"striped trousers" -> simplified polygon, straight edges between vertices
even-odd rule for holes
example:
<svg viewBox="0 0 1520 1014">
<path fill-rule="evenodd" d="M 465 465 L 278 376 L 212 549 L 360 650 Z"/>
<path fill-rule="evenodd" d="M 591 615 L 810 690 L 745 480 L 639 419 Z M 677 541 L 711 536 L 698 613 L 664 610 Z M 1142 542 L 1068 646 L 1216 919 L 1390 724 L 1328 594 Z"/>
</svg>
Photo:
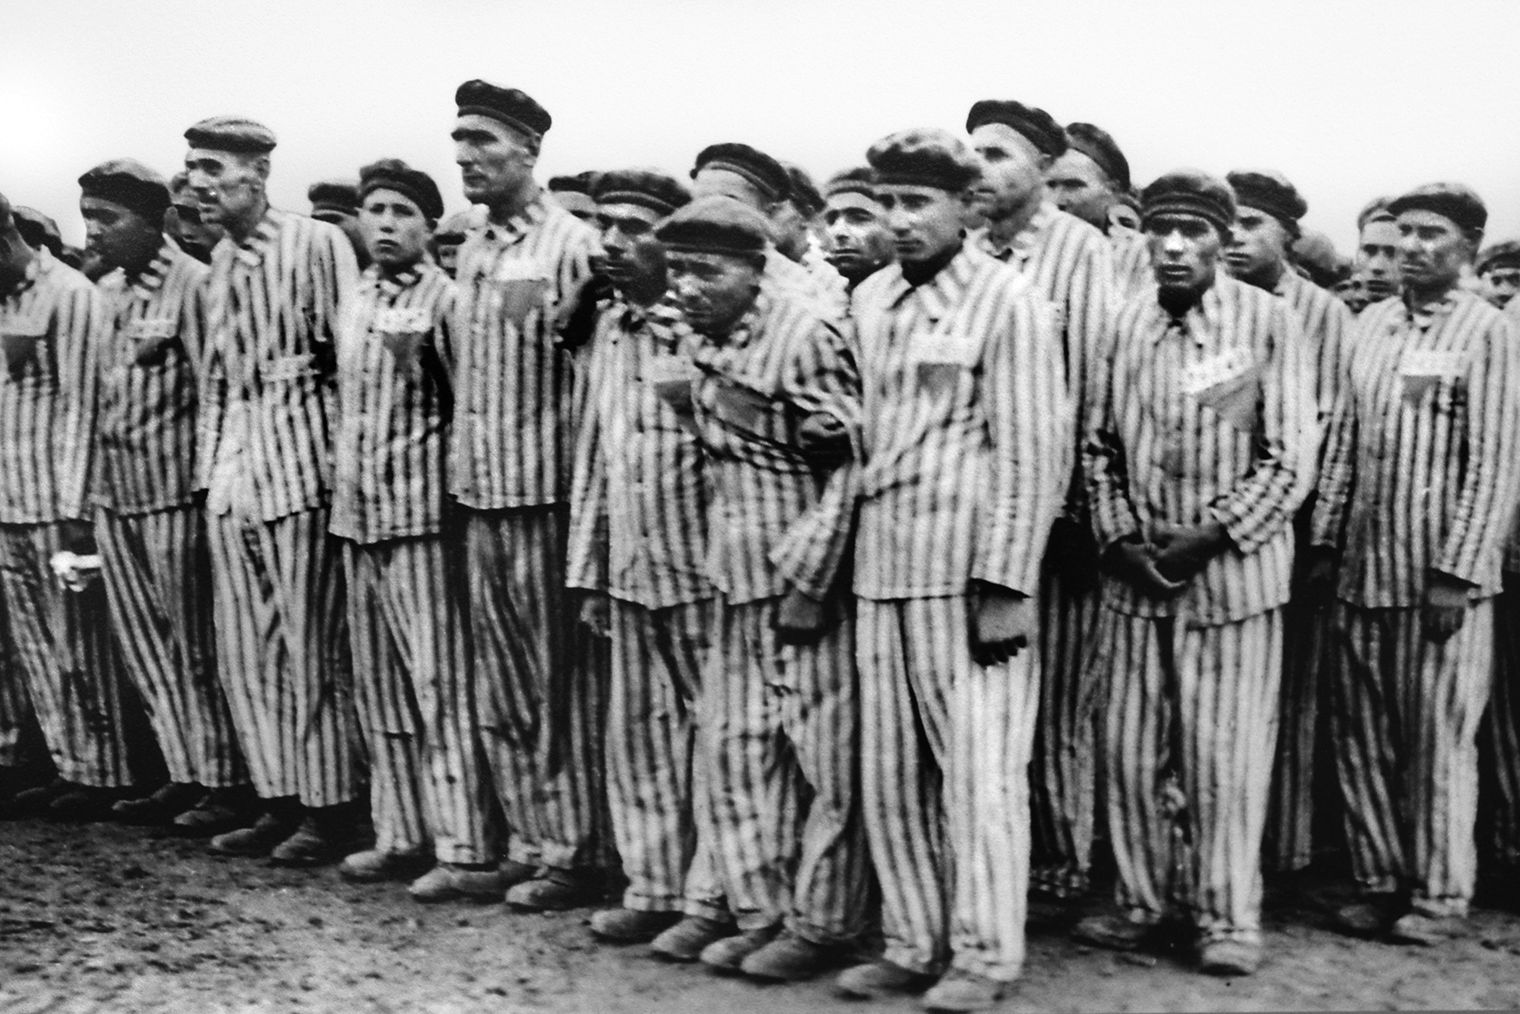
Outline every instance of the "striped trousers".
<svg viewBox="0 0 1520 1014">
<path fill-rule="evenodd" d="M 1285 644 L 1283 677 L 1280 692 L 1280 727 L 1274 763 L 1263 851 L 1265 868 L 1283 872 L 1304 869 L 1313 859 L 1313 824 L 1317 802 L 1322 802 L 1322 793 L 1316 793 L 1314 765 L 1320 732 L 1322 678 L 1328 641 L 1329 611 L 1299 600 L 1284 607 Z"/>
<path fill-rule="evenodd" d="M 1366 892 L 1411 891 L 1414 910 L 1433 916 L 1464 915 L 1475 886 L 1478 770 L 1476 736 L 1492 683 L 1494 623 L 1493 600 L 1473 603 L 1460 630 L 1443 644 L 1432 643 L 1421 634 L 1420 608 L 1360 608 L 1337 602 L 1333 617 L 1337 667 L 1331 700 L 1337 770 L 1345 800 L 1348 841 L 1356 883 Z"/>
<path fill-rule="evenodd" d="M 338 541 L 327 533 L 329 510 L 319 507 L 267 522 L 213 514 L 208 517 L 219 667 L 226 696 L 255 790 L 264 798 L 297 797 L 306 806 L 321 807 L 349 802 L 357 797 L 353 704 Z"/>
<path fill-rule="evenodd" d="M 57 524 L 13 525 L 0 525 L 0 582 L 16 657 L 46 745 L 61 778 L 95 787 L 127 787 L 134 782 L 129 746 L 134 717 L 140 722 L 140 705 L 126 685 L 112 638 L 104 587 L 98 582 L 79 594 L 62 589 L 50 567 L 51 556 L 64 549 L 62 527 Z"/>
<path fill-rule="evenodd" d="M 706 796 L 706 768 L 693 764 L 701 674 L 708 650 L 715 604 L 710 600 L 655 610 L 615 599 L 611 600 L 611 664 L 606 732 L 607 786 L 613 832 L 627 883 L 622 905 L 630 910 L 683 913 L 715 919 L 725 918 L 727 910 L 712 853 L 711 809 Z"/>
<path fill-rule="evenodd" d="M 575 618 L 564 588 L 568 507 L 556 506 L 466 513 L 466 544 L 469 625 L 474 653 L 474 692 L 481 736 L 508 832 L 506 855 L 514 861 L 565 870 L 593 867 L 602 861 L 607 819 L 602 784 L 602 721 L 607 649 L 603 638 L 574 636 Z"/>
<path fill-rule="evenodd" d="M 1017 978 L 1023 966 L 1030 853 L 1029 764 L 1039 702 L 1039 661 L 1034 651 L 1024 651 L 1004 664 L 982 667 L 971 658 L 969 599 L 960 597 L 857 602 L 861 713 L 861 789 L 867 838 L 881 888 L 885 959 L 914 971 L 938 975 L 947 965 L 1006 982 Z"/>
<path fill-rule="evenodd" d="M 99 507 L 95 515 L 95 533 L 116 640 L 125 668 L 145 706 L 149 721 L 172 782 L 197 783 L 209 788 L 247 784 L 248 778 L 217 671 L 212 615 L 210 562 L 204 513 L 197 507 L 185 506 L 129 517 Z"/>
<path fill-rule="evenodd" d="M 26 688 L 26 678 L 13 648 L 13 641 L 6 612 L 0 607 L 0 768 L 26 766 L 42 760 L 47 753 L 41 744 L 35 716 Z M 0 603 L 3 603 L 3 587 L 0 587 Z M 9 787 L 0 784 L 0 792 Z"/>
<path fill-rule="evenodd" d="M 1118 874 L 1117 901 L 1139 921 L 1158 921 L 1169 913 L 1190 917 L 1205 941 L 1232 938 L 1259 943 L 1262 884 L 1260 854 L 1277 728 L 1283 640 L 1282 610 L 1276 609 L 1232 623 L 1192 628 L 1177 620 L 1131 616 L 1104 609 L 1101 636 L 1109 673 L 1105 728 L 1109 826 Z M 1173 766 L 1187 813 L 1181 820 L 1169 796 L 1167 768 Z M 1172 758 L 1172 735 L 1181 743 L 1181 758 Z M 1178 839 L 1184 824 L 1191 833 L 1191 846 Z M 1168 723 L 1181 723 L 1174 734 Z"/>
<path fill-rule="evenodd" d="M 1520 866 L 1520 591 L 1507 588 L 1495 600 L 1495 675 L 1490 703 L 1481 736 L 1487 755 L 1480 758 L 1490 777 L 1490 796 L 1484 800 L 1483 811 L 1489 818 L 1491 837 L 1488 850 L 1499 864 L 1511 867 Z M 1506 583 L 1520 582 L 1520 575 L 1506 574 Z"/>
<path fill-rule="evenodd" d="M 463 612 L 463 569 L 443 536 L 423 536 L 368 545 L 344 544 L 343 555 L 354 672 L 354 705 L 369 751 L 371 813 L 378 850 L 394 852 L 432 851 L 440 862 L 485 863 L 495 858 L 489 819 L 493 805 L 479 753 Z"/>
<path fill-rule="evenodd" d="M 716 827 L 714 850 L 724 891 L 740 929 L 748 930 L 781 924 L 814 943 L 827 944 L 852 940 L 862 932 L 869 874 L 855 792 L 858 717 L 853 662 L 852 620 L 845 619 L 813 646 L 781 646 L 772 627 L 781 600 L 774 598 L 738 604 L 719 603 L 715 650 L 709 652 L 700 699 L 703 752 L 709 778 L 708 791 Z"/>
<path fill-rule="evenodd" d="M 1029 775 L 1033 837 L 1032 880 L 1035 887 L 1057 897 L 1076 897 L 1087 891 L 1095 833 L 1099 761 L 1098 736 L 1103 666 L 1094 656 L 1100 607 L 1097 588 L 1073 589 L 1052 566 L 1042 572 L 1040 639 L 1041 698 Z"/>
</svg>

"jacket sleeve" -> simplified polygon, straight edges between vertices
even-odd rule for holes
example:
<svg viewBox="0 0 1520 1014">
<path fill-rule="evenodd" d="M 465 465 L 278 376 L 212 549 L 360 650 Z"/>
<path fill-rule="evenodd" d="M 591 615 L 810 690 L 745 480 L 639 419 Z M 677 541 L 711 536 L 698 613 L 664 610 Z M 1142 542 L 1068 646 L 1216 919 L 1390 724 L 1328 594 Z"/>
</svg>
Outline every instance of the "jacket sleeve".
<svg viewBox="0 0 1520 1014">
<path fill-rule="evenodd" d="M 609 522 L 608 510 L 608 477 L 600 442 L 606 438 L 601 419 L 608 384 L 614 382 L 611 369 L 614 350 L 607 341 L 606 331 L 602 326 L 593 340 L 587 365 L 585 387 L 573 461 L 566 586 L 579 589 L 605 591 L 608 587 Z M 627 383 L 631 378 L 618 378 Z"/>
<path fill-rule="evenodd" d="M 58 417 L 55 424 L 53 453 L 58 495 L 57 509 L 59 520 L 82 519 L 90 517 L 89 494 L 95 462 L 95 436 L 99 377 L 98 362 L 114 331 L 112 310 L 94 286 L 81 286 L 68 292 L 57 306 L 54 328 L 59 376 Z"/>
<path fill-rule="evenodd" d="M 1081 441 L 1083 470 L 1094 537 L 1100 554 L 1110 545 L 1140 532 L 1140 522 L 1130 498 L 1125 451 L 1119 427 L 1119 410 L 1114 394 L 1116 373 L 1122 368 L 1121 323 L 1116 318 L 1094 356 L 1088 382 Z"/>
</svg>

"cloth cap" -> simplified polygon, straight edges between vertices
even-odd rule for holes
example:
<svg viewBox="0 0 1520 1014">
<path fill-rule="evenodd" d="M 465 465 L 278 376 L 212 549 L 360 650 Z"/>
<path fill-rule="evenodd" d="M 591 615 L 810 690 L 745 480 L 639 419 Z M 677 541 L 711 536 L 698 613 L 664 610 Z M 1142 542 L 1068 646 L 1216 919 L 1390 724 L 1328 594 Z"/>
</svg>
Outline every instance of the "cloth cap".
<svg viewBox="0 0 1520 1014">
<path fill-rule="evenodd" d="M 433 236 L 435 242 L 447 245 L 463 243 L 470 229 L 478 224 L 472 208 L 453 213 L 440 221 L 434 231 Z"/>
<path fill-rule="evenodd" d="M 1061 155 L 1067 148 L 1066 135 L 1060 125 L 1043 109 L 1027 106 L 1016 101 L 987 99 L 976 102 L 969 111 L 965 129 L 969 134 L 984 124 L 1001 123 L 1017 131 L 1044 153 L 1053 157 Z"/>
<path fill-rule="evenodd" d="M 488 117 L 540 139 L 550 128 L 553 122 L 550 114 L 531 97 L 518 89 L 501 87 L 479 79 L 472 79 L 461 84 L 456 91 L 455 99 L 458 115 L 476 114 Z"/>
<path fill-rule="evenodd" d="M 1236 204 L 1258 209 L 1286 223 L 1296 223 L 1307 212 L 1307 203 L 1288 179 L 1273 170 L 1239 170 L 1228 173 L 1226 178 L 1234 192 Z"/>
<path fill-rule="evenodd" d="M 1329 237 L 1318 231 L 1306 230 L 1290 244 L 1289 252 L 1292 262 L 1306 272 L 1310 280 L 1322 288 L 1328 288 L 1350 275 L 1350 264 L 1337 253 Z"/>
<path fill-rule="evenodd" d="M 845 169 L 833 175 L 824 183 L 824 197 L 830 197 L 843 193 L 856 193 L 875 200 L 876 175 L 869 166 L 859 166 Z"/>
<path fill-rule="evenodd" d="M 1479 253 L 1475 262 L 1475 271 L 1480 275 L 1491 269 L 1520 267 L 1520 240 L 1506 240 L 1492 244 Z"/>
<path fill-rule="evenodd" d="M 748 205 L 729 197 L 713 195 L 692 201 L 674 212 L 656 230 L 656 237 L 669 248 L 729 254 L 739 256 L 763 255 L 770 240 L 769 224 L 766 219 Z"/>
<path fill-rule="evenodd" d="M 559 175 L 550 178 L 545 186 L 551 193 L 564 193 L 568 192 L 584 194 L 590 196 L 599 173 L 588 170 L 572 175 Z"/>
<path fill-rule="evenodd" d="M 635 204 L 652 210 L 665 216 L 691 202 L 690 192 L 684 184 L 661 172 L 641 169 L 625 169 L 601 173 L 591 189 L 591 198 L 600 204 Z"/>
<path fill-rule="evenodd" d="M 186 130 L 184 136 L 191 147 L 242 154 L 268 154 L 276 145 L 276 138 L 273 132 L 263 125 L 245 117 L 223 115 L 203 119 Z"/>
<path fill-rule="evenodd" d="M 96 197 L 119 204 L 140 215 L 156 225 L 160 223 L 170 204 L 170 191 L 167 183 L 160 174 L 143 164 L 131 159 L 115 159 L 99 164 L 78 178 L 83 195 Z"/>
<path fill-rule="evenodd" d="M 1109 178 L 1118 190 L 1126 190 L 1131 186 L 1130 168 L 1126 158 L 1111 135 L 1100 127 L 1084 122 L 1073 122 L 1065 127 L 1065 132 L 1068 149 L 1080 152 L 1092 160 Z"/>
<path fill-rule="evenodd" d="M 181 170 L 174 173 L 169 182 L 169 188 L 170 192 L 173 197 L 178 197 L 188 189 L 189 185 L 189 181 L 188 172 Z"/>
<path fill-rule="evenodd" d="M 1409 210 L 1425 210 L 1440 214 L 1448 218 L 1462 230 L 1481 230 L 1485 227 L 1488 214 L 1485 204 L 1475 192 L 1464 184 L 1453 182 L 1439 182 L 1422 185 L 1407 192 L 1389 203 L 1388 210 L 1395 216 Z"/>
<path fill-rule="evenodd" d="M 33 208 L 22 206 L 15 206 L 12 210 L 12 217 L 16 228 L 24 242 L 33 249 L 45 247 L 56 257 L 61 255 L 63 248 L 61 234 L 55 221 L 50 217 Z"/>
<path fill-rule="evenodd" d="M 1358 232 L 1362 230 L 1370 223 L 1376 221 L 1393 221 L 1395 216 L 1388 210 L 1393 198 L 1388 196 L 1380 196 L 1374 198 L 1365 205 L 1359 213 L 1357 219 Z"/>
<path fill-rule="evenodd" d="M 313 206 L 313 213 L 325 212 L 346 215 L 356 215 L 360 198 L 357 184 L 350 180 L 334 180 L 320 181 L 312 184 L 307 191 L 307 197 Z"/>
<path fill-rule="evenodd" d="M 435 221 L 443 217 L 444 206 L 439 190 L 432 178 L 426 173 L 411 167 L 399 159 L 380 159 L 361 168 L 357 200 L 361 201 L 376 189 L 387 189 L 396 191 L 414 202 L 426 218 Z"/>
<path fill-rule="evenodd" d="M 721 169 L 741 175 L 758 188 L 772 201 L 786 200 L 791 196 L 791 181 L 786 169 L 776 159 L 749 145 L 736 142 L 726 142 L 708 146 L 698 154 L 690 174 L 694 179 L 701 170 L 708 168 Z"/>
<path fill-rule="evenodd" d="M 878 183 L 929 186 L 957 193 L 964 190 L 981 177 L 980 162 L 972 151 L 958 138 L 946 131 L 935 128 L 910 128 L 884 137 L 871 146 L 867 153 L 867 159 L 874 172 Z"/>
<path fill-rule="evenodd" d="M 806 215 L 817 215 L 822 211 L 824 204 L 823 198 L 809 174 L 799 166 L 791 163 L 783 163 L 789 179 L 790 199 L 795 206 Z"/>
<path fill-rule="evenodd" d="M 1165 214 L 1188 214 L 1203 217 L 1223 233 L 1231 229 L 1235 216 L 1235 203 L 1233 193 L 1225 182 L 1200 170 L 1180 169 L 1162 175 L 1145 188 L 1141 196 L 1142 226 L 1146 225 L 1153 217 Z"/>
</svg>

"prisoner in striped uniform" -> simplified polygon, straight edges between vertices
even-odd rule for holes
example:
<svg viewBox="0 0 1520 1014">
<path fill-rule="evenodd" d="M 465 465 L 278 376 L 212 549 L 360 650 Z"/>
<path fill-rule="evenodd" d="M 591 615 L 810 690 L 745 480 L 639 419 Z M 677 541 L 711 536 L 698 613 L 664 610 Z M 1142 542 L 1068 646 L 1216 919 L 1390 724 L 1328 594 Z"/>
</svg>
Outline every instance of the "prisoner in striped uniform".
<svg viewBox="0 0 1520 1014">
<path fill-rule="evenodd" d="M 815 443 L 808 434 L 853 426 L 858 412 L 856 368 L 841 335 L 798 299 L 765 289 L 761 277 L 767 234 L 765 220 L 748 206 L 725 197 L 709 196 L 678 210 L 656 232 L 667 248 L 671 287 L 687 325 L 701 337 L 692 354 L 698 372 L 690 395 L 713 489 L 709 519 L 708 574 L 721 593 L 713 644 L 703 676 L 700 723 L 716 836 L 713 844 L 726 897 L 741 932 L 707 946 L 700 959 L 713 967 L 765 978 L 794 979 L 817 973 L 863 930 L 866 866 L 854 790 L 857 721 L 850 617 L 831 591 L 848 538 L 850 467 L 830 467 L 849 451 Z"/>
<path fill-rule="evenodd" d="M 133 705 L 111 642 L 104 589 L 96 584 L 81 592 L 64 591 L 49 562 L 63 550 L 87 552 L 93 549 L 86 491 L 90 437 L 95 426 L 96 356 L 106 342 L 111 318 L 92 283 L 42 249 L 31 250 L 19 238 L 9 203 L 0 197 L 0 347 L 5 359 L 0 379 L 0 589 L 19 667 L 49 753 L 62 781 L 25 795 L 28 805 L 47 805 L 56 815 L 99 816 L 108 810 L 114 790 L 132 785 L 125 713 Z"/>
<path fill-rule="evenodd" d="M 1513 393 L 1520 374 L 1520 337 L 1499 311 L 1457 285 L 1461 270 L 1477 247 L 1488 214 L 1479 197 L 1459 184 L 1433 184 L 1415 189 L 1389 204 L 1397 225 L 1404 297 L 1377 302 L 1362 313 L 1349 340 L 1314 519 L 1312 540 L 1323 553 L 1322 572 L 1339 559 L 1334 630 L 1337 664 L 1331 700 L 1333 731 L 1354 875 L 1364 898 L 1339 912 L 1341 925 L 1356 932 L 1390 931 L 1399 942 L 1430 944 L 1462 932 L 1475 878 L 1476 730 L 1490 694 L 1494 597 L 1500 589 L 1501 557 L 1519 494 L 1520 410 Z"/>
<path fill-rule="evenodd" d="M 355 284 L 357 271 L 350 243 L 336 227 L 269 207 L 264 187 L 275 137 L 266 127 L 248 120 L 223 116 L 201 121 L 187 130 L 186 170 L 204 213 L 227 231 L 213 253 L 209 286 L 209 323 L 200 412 L 198 465 L 207 495 L 219 667 L 241 745 L 265 813 L 252 825 L 212 838 L 214 853 L 244 856 L 271 855 L 279 863 L 304 865 L 337 860 L 347 847 L 356 782 L 351 691 L 338 542 L 328 534 L 332 411 L 336 393 L 334 343 L 339 298 Z"/>
<path fill-rule="evenodd" d="M 893 241 L 882 217 L 882 210 L 875 198 L 873 171 L 867 165 L 844 170 L 831 177 L 825 184 L 825 208 L 823 215 L 826 230 L 827 258 L 845 280 L 850 292 L 871 275 L 894 259 Z"/>
<path fill-rule="evenodd" d="M 167 182 L 143 164 L 126 159 L 104 162 L 79 178 L 88 245 L 110 270 L 98 283 L 113 321 L 96 356 L 98 401 L 92 451 L 91 498 L 107 596 L 125 668 L 142 698 L 170 780 L 152 796 L 118 802 L 113 809 L 120 819 L 149 824 L 171 821 L 185 831 L 208 835 L 236 827 L 251 801 L 247 774 L 217 674 L 211 603 L 210 566 L 204 515 L 195 495 L 195 442 L 200 363 L 205 345 L 207 268 L 165 238 L 162 224 L 170 199 Z"/>
<path fill-rule="evenodd" d="M 1166 174 L 1146 188 L 1142 204 L 1158 285 L 1124 304 L 1107 347 L 1097 357 L 1083 452 L 1094 522 L 1105 565 L 1100 652 L 1106 665 L 1105 742 L 1109 824 L 1118 875 L 1118 913 L 1085 918 L 1076 929 L 1079 939 L 1124 950 L 1149 943 L 1165 918 L 1182 917 L 1196 929 L 1201 970 L 1215 974 L 1249 974 L 1260 961 L 1261 844 L 1277 725 L 1284 605 L 1289 599 L 1293 544 L 1291 519 L 1313 479 L 1316 431 L 1312 373 L 1301 329 L 1285 301 L 1216 272 L 1219 255 L 1235 216 L 1233 195 L 1224 182 L 1193 170 Z"/>
<path fill-rule="evenodd" d="M 429 234 L 444 208 L 433 179 L 395 159 L 365 165 L 360 174 L 358 227 L 373 262 L 340 305 L 337 344 L 338 411 L 331 532 L 345 540 L 343 552 L 357 717 L 370 751 L 370 815 L 375 831 L 374 847 L 347 856 L 338 869 L 348 880 L 375 881 L 414 875 L 437 859 L 439 870 L 412 890 L 426 900 L 470 886 L 499 899 L 501 888 L 490 839 L 488 783 L 479 765 L 465 636 L 463 579 L 455 542 L 443 532 L 448 512 L 445 465 L 452 396 L 454 284 L 425 254 Z"/>
<path fill-rule="evenodd" d="M 763 283 L 769 288 L 805 301 L 815 314 L 830 322 L 839 322 L 848 310 L 847 288 L 838 272 L 829 263 L 799 261 L 805 240 L 793 225 L 797 217 L 792 202 L 793 178 L 779 161 L 752 146 L 738 142 L 725 142 L 705 147 L 697 156 L 691 172 L 695 197 L 726 196 L 748 205 L 768 220 L 774 242 L 767 247 Z M 786 243 L 788 234 L 793 237 L 790 255 L 776 244 Z"/>
<path fill-rule="evenodd" d="M 666 298 L 664 255 L 653 229 L 664 217 L 691 199 L 684 185 L 655 171 L 625 170 L 601 174 L 594 186 L 604 268 L 612 279 L 617 297 L 602 311 L 593 341 L 574 466 L 567 585 L 582 592 L 582 616 L 593 629 L 609 629 L 612 651 L 606 724 L 607 787 L 613 831 L 627 884 L 620 907 L 596 913 L 590 926 L 597 937 L 622 942 L 655 941 L 656 952 L 690 960 L 707 944 L 730 932 L 712 858 L 705 800 L 692 789 L 704 768 L 693 765 L 701 668 L 709 649 L 715 590 L 705 574 L 706 513 L 710 499 L 698 441 L 676 406 L 661 398 L 661 391 L 690 389 L 691 349 Z"/>
<path fill-rule="evenodd" d="M 1107 131 L 1090 123 L 1072 122 L 1063 129 L 1065 149 L 1055 157 L 1045 174 L 1045 183 L 1051 199 L 1058 208 L 1079 218 L 1113 238 L 1109 210 L 1131 186 L 1129 165 L 1117 143 Z"/>
<path fill-rule="evenodd" d="M 1315 792 L 1314 759 L 1321 735 L 1320 678 L 1326 635 L 1325 605 L 1303 594 L 1313 499 L 1311 494 L 1295 517 L 1295 592 L 1283 615 L 1286 645 L 1281 693 L 1280 729 L 1274 767 L 1264 852 L 1267 867 L 1287 871 L 1307 867 L 1312 857 L 1312 827 L 1316 799 L 1325 800 L 1325 791 Z M 1302 327 L 1315 380 L 1315 399 L 1321 436 L 1333 407 L 1341 343 L 1355 319 L 1339 299 L 1300 276 L 1289 263 L 1289 249 L 1300 233 L 1299 223 L 1308 205 L 1290 181 L 1273 171 L 1234 171 L 1226 177 L 1236 197 L 1237 211 L 1224 259 L 1231 276 L 1285 299 Z"/>
<path fill-rule="evenodd" d="M 867 837 L 881 886 L 885 952 L 879 961 L 846 970 L 837 983 L 848 994 L 871 996 L 933 984 L 926 1000 L 933 1009 L 966 1010 L 992 1004 L 1021 972 L 1030 856 L 1028 769 L 1039 702 L 1038 590 L 1045 540 L 1066 496 L 1072 456 L 1072 414 L 1054 309 L 1029 278 L 961 239 L 962 198 L 981 170 L 968 147 L 943 131 L 905 131 L 876 142 L 867 155 L 877 175 L 875 193 L 900 258 L 859 285 L 853 300 L 862 378 L 859 514 L 854 571 L 862 717 L 862 801 Z"/>
<path fill-rule="evenodd" d="M 1036 888 L 1058 897 L 1078 896 L 1086 891 L 1095 824 L 1097 709 L 1100 689 L 1093 680 L 1095 662 L 1090 658 L 1098 611 L 1095 552 L 1092 547 L 1073 435 L 1067 502 L 1051 533 L 1040 587 L 1042 694 L 1031 773 L 1034 837 L 1033 878 Z M 972 146 L 988 165 L 978 188 L 988 225 L 971 236 L 974 246 L 1018 269 L 1061 314 L 1060 337 L 1069 396 L 1080 415 L 1089 363 L 1114 310 L 1114 271 L 1110 247 L 1096 228 L 1057 208 L 1045 185 L 1043 172 L 1066 150 L 1065 133 L 1045 111 L 1012 101 L 983 100 L 972 107 L 966 123 Z"/>
<path fill-rule="evenodd" d="M 489 206 L 489 221 L 472 231 L 460 251 L 454 335 L 457 359 L 456 409 L 450 444 L 449 489 L 463 507 L 476 704 L 484 746 L 506 823 L 508 901 L 522 908 L 564 908 L 585 902 L 600 889 L 594 873 L 600 807 L 600 673 L 571 653 L 575 615 L 565 602 L 564 575 L 573 438 L 573 366 L 571 354 L 558 343 L 557 319 L 588 277 L 595 232 L 543 195 L 531 173 L 551 116 L 528 95 L 477 80 L 462 84 L 455 95 L 458 114 L 452 134 L 467 200 Z"/>
</svg>

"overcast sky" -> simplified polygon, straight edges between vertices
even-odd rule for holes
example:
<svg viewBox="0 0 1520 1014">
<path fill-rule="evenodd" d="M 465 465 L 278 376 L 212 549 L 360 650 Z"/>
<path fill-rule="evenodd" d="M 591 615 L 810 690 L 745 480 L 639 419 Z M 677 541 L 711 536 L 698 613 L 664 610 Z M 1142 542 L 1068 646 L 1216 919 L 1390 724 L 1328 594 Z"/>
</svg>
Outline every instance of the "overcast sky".
<svg viewBox="0 0 1520 1014">
<path fill-rule="evenodd" d="M 1292 178 L 1310 202 L 1306 225 L 1326 231 L 1344 252 L 1354 241 L 1354 214 L 1367 198 L 1436 179 L 1461 179 L 1475 187 L 1491 207 L 1489 239 L 1520 236 L 1520 6 L 1516 0 L 1273 0 L 1269 3 L 1216 0 L 939 0 L 909 4 L 892 0 L 244 0 L 240 2 L 13 0 L 4 14 L 4 56 L 0 60 L 0 192 L 57 217 L 68 241 L 81 241 L 76 177 L 103 159 L 130 155 L 172 173 L 184 155 L 184 127 L 208 114 L 239 113 L 264 121 L 279 137 L 270 185 L 275 204 L 304 212 L 306 184 L 383 156 L 399 156 L 435 174 L 451 211 L 463 206 L 449 139 L 455 86 L 473 76 L 528 90 L 554 115 L 540 162 L 542 175 L 645 163 L 684 173 L 698 149 L 716 141 L 744 140 L 821 175 L 860 161 L 869 142 L 898 127 L 936 125 L 960 131 L 969 105 L 978 98 L 1012 98 L 1046 108 L 1058 121 L 1093 121 L 1115 134 L 1141 183 L 1170 168 L 1276 168 Z"/>
</svg>

